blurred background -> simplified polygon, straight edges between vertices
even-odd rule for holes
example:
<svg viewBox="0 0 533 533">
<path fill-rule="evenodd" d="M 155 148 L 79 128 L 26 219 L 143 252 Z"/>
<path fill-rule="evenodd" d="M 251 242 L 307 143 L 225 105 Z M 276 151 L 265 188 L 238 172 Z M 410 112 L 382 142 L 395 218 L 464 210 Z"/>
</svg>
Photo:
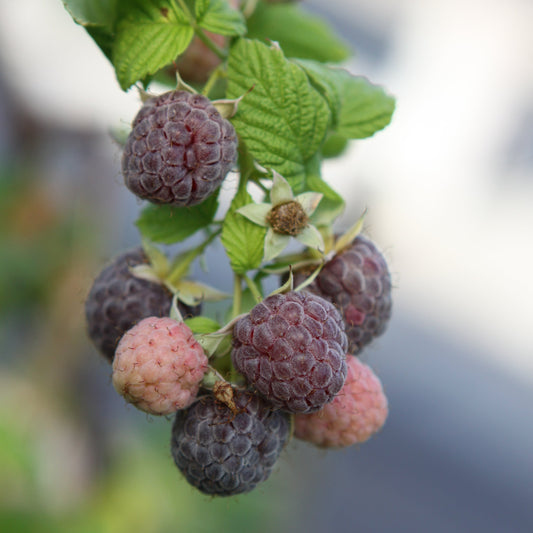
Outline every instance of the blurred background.
<svg viewBox="0 0 533 533">
<path fill-rule="evenodd" d="M 307 9 L 329 19 L 358 53 L 348 68 L 386 87 L 398 100 L 392 124 L 373 138 L 353 144 L 342 158 L 325 163 L 324 176 L 349 201 L 342 227 L 368 206 L 367 232 L 380 245 L 390 263 L 395 287 L 394 314 L 389 329 L 363 356 L 381 378 L 390 401 L 390 418 L 381 433 L 358 448 L 326 453 L 294 441 L 268 482 L 248 495 L 215 501 L 199 494 L 181 479 L 169 455 L 169 421 L 151 418 L 125 405 L 112 388 L 109 367 L 84 336 L 83 300 L 95 276 L 113 253 L 139 243 L 134 223 L 141 206 L 120 182 L 120 151 L 108 130 L 128 125 L 139 106 L 137 93 L 120 91 L 110 65 L 83 29 L 74 24 L 59 0 L 0 1 L 0 530 L 12 532 L 196 532 L 299 531 L 303 532 L 533 532 L 533 142 L 533 2 L 526 0 L 357 0 L 305 1 Z M 197 275 L 224 289 L 230 284 L 229 271 Z M 219 244 L 207 259 L 224 254 Z"/>
</svg>

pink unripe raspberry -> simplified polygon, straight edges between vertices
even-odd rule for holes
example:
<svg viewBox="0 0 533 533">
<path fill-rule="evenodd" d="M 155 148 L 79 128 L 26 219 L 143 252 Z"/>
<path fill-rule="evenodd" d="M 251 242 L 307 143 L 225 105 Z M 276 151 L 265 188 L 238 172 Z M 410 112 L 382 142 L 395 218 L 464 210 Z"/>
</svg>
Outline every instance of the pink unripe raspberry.
<svg viewBox="0 0 533 533">
<path fill-rule="evenodd" d="M 208 367 L 208 360 L 202 348 L 194 338 L 190 329 L 184 324 L 167 317 L 147 317 L 123 335 L 118 345 L 113 364 L 113 386 L 126 400 L 145 412 L 156 415 L 166 415 L 189 406 L 196 397 L 202 379 Z"/>
<path fill-rule="evenodd" d="M 308 441 L 320 447 L 329 448 L 340 448 L 364 442 L 383 427 L 388 414 L 388 402 L 379 379 L 374 373 L 371 368 L 355 357 L 347 355 L 348 372 L 345 384 L 335 399 L 320 410 L 311 414 L 299 414 L 294 416 L 295 428 L 295 436 L 300 439 Z"/>
</svg>

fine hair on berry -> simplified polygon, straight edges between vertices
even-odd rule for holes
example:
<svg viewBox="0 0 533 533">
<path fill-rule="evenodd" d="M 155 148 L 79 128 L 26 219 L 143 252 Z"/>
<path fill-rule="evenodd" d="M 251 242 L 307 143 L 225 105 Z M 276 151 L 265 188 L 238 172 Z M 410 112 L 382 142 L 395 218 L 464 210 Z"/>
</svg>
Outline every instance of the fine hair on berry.
<svg viewBox="0 0 533 533">
<path fill-rule="evenodd" d="M 172 430 L 171 450 L 175 463 L 189 483 L 207 495 L 228 496 L 249 492 L 269 477 L 276 462 L 289 437 L 290 422 L 286 414 L 273 409 L 267 402 L 257 396 L 244 391 L 237 390 L 234 394 L 236 412 L 216 399 L 212 394 L 200 396 L 192 406 L 186 410 L 177 412 Z"/>
<path fill-rule="evenodd" d="M 122 169 L 126 186 L 137 196 L 156 204 L 166 204 L 174 206 L 192 206 L 202 202 L 216 191 L 236 161 L 237 137 L 232 124 L 224 118 L 205 96 L 180 90 L 168 92 L 147 100 L 135 118 L 125 146 L 122 161 Z"/>
<path fill-rule="evenodd" d="M 236 369 L 244 375 L 250 386 L 276 407 L 294 413 L 311 412 L 319 409 L 334 398 L 344 383 L 347 369 L 345 359 L 347 340 L 341 316 L 332 304 L 316 295 L 303 291 L 271 295 L 253 308 L 249 314 L 238 321 L 234 329 L 232 360 Z"/>
</svg>

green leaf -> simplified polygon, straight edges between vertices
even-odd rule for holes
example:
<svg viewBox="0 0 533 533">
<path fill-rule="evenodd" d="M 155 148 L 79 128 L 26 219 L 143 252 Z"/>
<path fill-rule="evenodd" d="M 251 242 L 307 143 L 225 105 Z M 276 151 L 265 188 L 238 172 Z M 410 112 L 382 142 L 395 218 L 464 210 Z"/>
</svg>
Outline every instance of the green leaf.
<svg viewBox="0 0 533 533">
<path fill-rule="evenodd" d="M 255 159 L 264 167 L 273 168 L 286 178 L 296 193 L 300 192 L 304 189 L 307 161 L 315 155 L 325 136 L 330 118 L 328 107 L 321 95 L 312 87 L 304 71 L 298 66 L 285 58 L 282 51 L 276 48 L 270 48 L 260 42 L 240 39 L 231 50 L 228 67 L 228 98 L 237 98 L 253 88 L 241 101 L 237 112 L 232 121 L 238 133 Z"/>
<path fill-rule="evenodd" d="M 218 201 L 216 193 L 197 206 L 189 207 L 178 207 L 151 205 L 147 206 L 142 212 L 136 224 L 143 237 L 151 241 L 166 244 L 170 244 L 182 241 L 193 234 L 197 231 L 207 226 L 212 222 L 218 207 Z"/>
<path fill-rule="evenodd" d="M 183 322 L 195 333 L 202 334 L 207 334 L 215 332 L 220 329 L 220 325 L 216 321 L 209 318 L 201 316 L 202 317 L 195 317 L 187 319 Z"/>
<path fill-rule="evenodd" d="M 155 73 L 161 68 L 171 62 L 186 49 L 192 39 L 194 31 L 183 11 L 175 5 L 174 0 L 122 0 L 116 32 L 116 39 L 113 46 L 113 62 L 118 80 L 124 91 L 137 81 Z"/>
<path fill-rule="evenodd" d="M 339 39 L 335 33 L 323 20 L 304 11 L 300 6 L 292 4 L 267 4 L 260 1 L 253 14 L 248 21 L 248 37 L 264 41 L 270 40 L 278 42 L 287 57 L 294 57 L 306 59 L 313 59 L 323 62 L 339 62 L 345 60 L 351 55 L 350 50 L 346 43 Z"/>
<path fill-rule="evenodd" d="M 359 76 L 354 76 L 344 69 L 323 65 L 314 61 L 300 60 L 296 62 L 304 68 L 314 86 L 321 92 L 328 104 L 332 117 L 332 127 L 334 131 L 343 137 L 350 139 L 360 139 L 369 137 L 389 124 L 395 107 L 395 99 L 387 94 L 382 87 L 370 83 L 366 78 Z"/>
<path fill-rule="evenodd" d="M 369 137 L 378 131 L 384 128 L 390 123 L 395 107 L 395 102 L 394 98 L 386 94 L 383 88 L 372 84 L 364 77 L 352 77 L 350 81 L 344 88 L 342 105 L 337 132 L 350 139 L 360 139 Z"/>
<path fill-rule="evenodd" d="M 113 27 L 116 15 L 116 11 L 118 0 L 63 0 L 63 4 L 77 24 L 84 26 L 105 26 L 109 28 Z"/>
<path fill-rule="evenodd" d="M 111 60 L 112 51 L 112 47 L 114 39 L 114 28 L 117 15 L 117 10 L 118 0 L 63 0 L 63 4 L 76 23 L 82 25 L 107 57 Z"/>
<path fill-rule="evenodd" d="M 307 185 L 310 190 L 324 194 L 317 208 L 311 217 L 312 223 L 317 226 L 328 226 L 343 212 L 345 205 L 344 199 L 323 180 L 316 174 L 311 174 L 308 176 Z"/>
<path fill-rule="evenodd" d="M 332 158 L 337 157 L 343 154 L 348 146 L 348 139 L 345 137 L 335 132 L 331 132 L 328 136 L 321 149 L 322 157 L 327 158 Z"/>
<path fill-rule="evenodd" d="M 229 36 L 245 35 L 246 31 L 246 26 L 244 18 L 241 12 L 231 8 L 225 0 L 196 0 L 195 7 L 196 21 L 201 28 L 214 33 Z"/>
<path fill-rule="evenodd" d="M 237 193 L 234 198 L 226 215 L 223 225 L 221 237 L 221 241 L 230 260 L 231 266 L 234 272 L 238 274 L 243 274 L 250 270 L 257 268 L 261 263 L 263 256 L 263 248 L 266 229 L 253 223 L 241 215 L 236 212 L 239 208 L 252 202 L 252 198 L 243 186 Z"/>
</svg>

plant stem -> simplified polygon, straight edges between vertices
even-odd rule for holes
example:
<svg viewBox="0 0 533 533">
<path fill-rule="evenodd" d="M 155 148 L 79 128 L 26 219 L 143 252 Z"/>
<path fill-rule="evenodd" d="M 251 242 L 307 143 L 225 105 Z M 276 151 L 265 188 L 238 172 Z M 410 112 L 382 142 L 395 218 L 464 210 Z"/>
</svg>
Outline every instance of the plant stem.
<svg viewBox="0 0 533 533">
<path fill-rule="evenodd" d="M 234 276 L 233 307 L 232 308 L 232 316 L 235 317 L 239 315 L 241 311 L 242 293 L 242 277 L 236 273 Z"/>
<path fill-rule="evenodd" d="M 195 22 L 195 18 L 190 11 L 185 1 L 183 0 L 177 0 L 178 3 L 180 7 L 191 24 L 192 26 Z"/>
<path fill-rule="evenodd" d="M 214 71 L 213 71 L 205 85 L 202 91 L 203 95 L 208 97 L 210 92 L 217 81 L 224 76 L 224 72 L 222 70 L 219 65 Z"/>
<path fill-rule="evenodd" d="M 245 275 L 244 274 L 244 279 L 253 296 L 256 301 L 256 303 L 260 303 L 262 300 L 262 296 L 257 286 L 254 282 L 249 276 Z"/>
<path fill-rule="evenodd" d="M 190 266 L 195 259 L 203 253 L 206 247 L 221 233 L 222 229 L 221 227 L 212 233 L 198 246 L 180 254 L 173 263 L 165 280 L 172 285 L 174 283 L 180 280 L 188 271 Z"/>
<path fill-rule="evenodd" d="M 205 34 L 204 30 L 199 27 L 194 22 L 193 26 L 196 36 L 214 53 L 223 61 L 227 60 L 228 54 L 225 50 L 221 48 L 214 42 Z"/>
</svg>

